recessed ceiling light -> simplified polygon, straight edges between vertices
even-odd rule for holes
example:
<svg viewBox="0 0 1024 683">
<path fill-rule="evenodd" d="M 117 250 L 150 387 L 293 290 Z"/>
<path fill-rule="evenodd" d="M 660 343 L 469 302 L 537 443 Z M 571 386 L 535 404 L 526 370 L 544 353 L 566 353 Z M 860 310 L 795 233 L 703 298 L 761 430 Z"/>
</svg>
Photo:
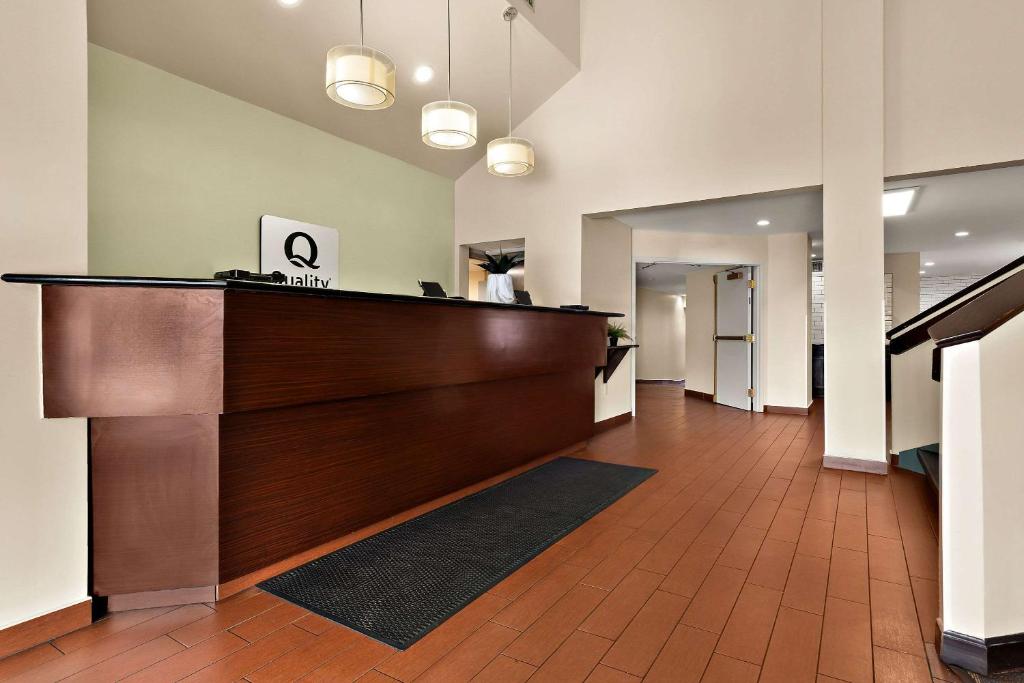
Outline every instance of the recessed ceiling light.
<svg viewBox="0 0 1024 683">
<path fill-rule="evenodd" d="M 953 234 L 955 235 L 955 236 L 960 238 L 969 236 L 970 233 L 967 231 L 959 231 Z"/>
<path fill-rule="evenodd" d="M 278 4 L 283 7 L 294 7 L 300 4 L 303 0 L 277 0 Z"/>
<path fill-rule="evenodd" d="M 414 73 L 414 80 L 418 83 L 426 83 L 432 80 L 434 76 L 434 72 L 433 68 L 427 65 L 422 65 L 417 67 Z"/>
<path fill-rule="evenodd" d="M 765 219 L 761 219 L 756 222 L 757 226 L 761 227 L 765 227 L 770 225 L 771 224 L 770 220 Z"/>
<path fill-rule="evenodd" d="M 912 187 L 885 191 L 883 194 L 882 207 L 884 217 L 904 216 L 908 213 L 914 201 L 918 188 Z"/>
<path fill-rule="evenodd" d="M 925 270 L 921 270 L 920 269 L 919 274 L 924 275 L 922 274 L 926 274 L 926 272 Z"/>
<path fill-rule="evenodd" d="M 925 262 L 924 265 L 926 267 L 930 267 L 935 266 L 935 263 L 930 261 L 929 262 Z"/>
</svg>

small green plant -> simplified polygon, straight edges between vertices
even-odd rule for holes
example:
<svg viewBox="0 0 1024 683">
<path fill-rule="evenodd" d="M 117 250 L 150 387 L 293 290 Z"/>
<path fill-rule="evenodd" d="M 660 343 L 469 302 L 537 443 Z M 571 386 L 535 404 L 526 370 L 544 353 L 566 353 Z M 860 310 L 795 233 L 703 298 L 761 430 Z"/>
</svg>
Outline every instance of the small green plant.
<svg viewBox="0 0 1024 683">
<path fill-rule="evenodd" d="M 628 333 L 625 327 L 619 324 L 608 324 L 608 338 L 619 339 L 632 340 L 632 337 Z"/>
<path fill-rule="evenodd" d="M 522 253 L 510 254 L 501 253 L 497 259 L 489 254 L 485 254 L 487 260 L 477 265 L 490 274 L 506 274 L 516 266 L 524 261 L 524 257 Z"/>
</svg>

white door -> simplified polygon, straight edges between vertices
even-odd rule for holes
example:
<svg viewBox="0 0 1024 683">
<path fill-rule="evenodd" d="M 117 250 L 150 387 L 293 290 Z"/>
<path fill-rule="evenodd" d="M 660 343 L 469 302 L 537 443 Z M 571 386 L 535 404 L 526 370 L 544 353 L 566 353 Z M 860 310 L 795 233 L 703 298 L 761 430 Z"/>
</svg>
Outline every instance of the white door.
<svg viewBox="0 0 1024 683">
<path fill-rule="evenodd" d="M 715 402 L 746 410 L 752 410 L 753 404 L 752 395 L 753 347 L 754 343 L 753 328 L 753 308 L 752 267 L 743 267 L 716 274 L 716 321 L 715 344 L 716 349 Z"/>
</svg>

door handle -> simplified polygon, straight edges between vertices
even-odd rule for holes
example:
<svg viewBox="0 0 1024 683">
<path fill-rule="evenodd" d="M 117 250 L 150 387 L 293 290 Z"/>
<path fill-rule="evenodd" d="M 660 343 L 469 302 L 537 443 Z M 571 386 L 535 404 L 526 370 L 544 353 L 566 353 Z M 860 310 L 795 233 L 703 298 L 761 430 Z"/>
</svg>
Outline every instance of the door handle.
<svg viewBox="0 0 1024 683">
<path fill-rule="evenodd" d="M 755 340 L 755 335 L 751 334 L 746 335 L 714 335 L 714 341 L 744 341 L 748 343 L 753 343 Z"/>
</svg>

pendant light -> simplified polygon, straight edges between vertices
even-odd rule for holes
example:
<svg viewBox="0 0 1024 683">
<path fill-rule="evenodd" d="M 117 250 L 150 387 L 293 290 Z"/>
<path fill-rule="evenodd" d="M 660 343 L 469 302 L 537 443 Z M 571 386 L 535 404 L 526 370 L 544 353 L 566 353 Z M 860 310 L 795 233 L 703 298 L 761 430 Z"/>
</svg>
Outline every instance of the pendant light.
<svg viewBox="0 0 1024 683">
<path fill-rule="evenodd" d="M 533 143 L 526 139 L 512 136 L 512 22 L 518 15 L 517 9 L 510 6 L 505 10 L 503 17 L 509 26 L 508 112 L 508 137 L 500 138 L 490 141 L 487 148 L 487 162 L 488 170 L 491 174 L 502 177 L 516 177 L 530 174 L 534 170 L 535 158 Z"/>
<path fill-rule="evenodd" d="M 448 60 L 448 74 L 447 99 L 426 104 L 422 107 L 421 130 L 423 142 L 432 147 L 443 149 L 464 149 L 474 146 L 477 140 L 477 112 L 471 105 L 451 100 L 451 21 L 450 0 L 447 0 Z"/>
<path fill-rule="evenodd" d="M 348 107 L 367 110 L 385 109 L 391 106 L 395 100 L 396 66 L 387 55 L 364 44 L 363 14 L 363 0 L 359 1 L 360 22 L 360 45 L 338 45 L 328 52 L 326 66 L 326 93 L 332 100 Z"/>
</svg>

